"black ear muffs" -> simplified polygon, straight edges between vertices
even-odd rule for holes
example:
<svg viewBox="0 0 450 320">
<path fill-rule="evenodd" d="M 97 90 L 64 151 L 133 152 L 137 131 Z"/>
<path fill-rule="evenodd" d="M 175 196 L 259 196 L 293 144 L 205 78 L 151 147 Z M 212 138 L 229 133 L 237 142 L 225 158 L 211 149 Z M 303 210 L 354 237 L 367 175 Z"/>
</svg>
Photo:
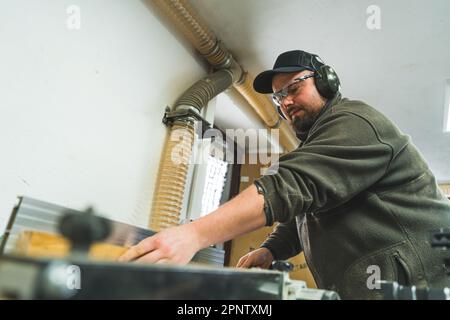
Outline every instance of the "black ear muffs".
<svg viewBox="0 0 450 320">
<path fill-rule="evenodd" d="M 324 98 L 330 99 L 334 97 L 336 93 L 340 90 L 340 81 L 334 69 L 327 65 L 324 65 L 319 68 L 316 71 L 317 76 L 315 78 L 315 84 L 318 91 Z"/>
</svg>

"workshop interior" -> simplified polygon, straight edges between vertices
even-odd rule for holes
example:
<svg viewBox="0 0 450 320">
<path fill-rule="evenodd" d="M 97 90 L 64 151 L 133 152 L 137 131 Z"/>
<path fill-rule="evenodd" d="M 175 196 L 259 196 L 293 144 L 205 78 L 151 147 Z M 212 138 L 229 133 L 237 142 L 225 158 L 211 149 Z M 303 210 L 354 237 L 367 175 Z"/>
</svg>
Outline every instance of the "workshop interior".
<svg viewBox="0 0 450 320">
<path fill-rule="evenodd" d="M 127 263 L 118 260 L 129 248 L 165 229 L 201 219 L 241 193 L 263 175 L 271 174 L 281 157 L 297 149 L 301 141 L 269 96 L 254 91 L 253 81 L 260 72 L 271 68 L 278 54 L 290 50 L 305 50 L 317 54 L 339 74 L 342 96 L 365 101 L 385 114 L 413 141 L 434 174 L 441 193 L 450 200 L 450 4 L 448 0 L 381 1 L 231 0 L 111 0 L 36 1 L 17 0 L 2 2 L 0 35 L 4 42 L 0 54 L 0 115 L 2 164 L 0 173 L 0 300 L 70 299 L 81 300 L 111 299 L 184 300 L 341 300 L 340 292 L 318 286 L 303 253 L 288 259 L 274 261 L 269 269 L 236 267 L 240 258 L 259 247 L 276 227 L 277 223 L 199 250 L 188 265 Z M 408 287 L 382 278 L 374 284 L 380 300 L 450 300 L 450 287 Z M 439 229 L 429 230 L 429 250 L 442 254 L 442 265 L 450 278 L 450 225 L 442 225 Z M 368 282 L 373 274 L 368 270 Z"/>
</svg>

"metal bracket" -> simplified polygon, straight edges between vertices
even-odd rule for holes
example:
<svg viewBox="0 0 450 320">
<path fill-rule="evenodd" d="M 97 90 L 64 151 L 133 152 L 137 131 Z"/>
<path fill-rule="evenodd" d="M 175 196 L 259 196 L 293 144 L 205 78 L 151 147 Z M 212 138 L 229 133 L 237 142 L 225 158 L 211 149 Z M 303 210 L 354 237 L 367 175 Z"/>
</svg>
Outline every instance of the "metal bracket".
<svg viewBox="0 0 450 320">
<path fill-rule="evenodd" d="M 184 109 L 172 111 L 171 112 L 170 107 L 166 106 L 165 111 L 162 121 L 166 126 L 171 126 L 174 122 L 179 121 L 185 122 L 193 119 L 202 123 L 202 136 L 206 130 L 212 128 L 212 125 L 199 114 L 195 111 L 191 109 Z"/>
</svg>

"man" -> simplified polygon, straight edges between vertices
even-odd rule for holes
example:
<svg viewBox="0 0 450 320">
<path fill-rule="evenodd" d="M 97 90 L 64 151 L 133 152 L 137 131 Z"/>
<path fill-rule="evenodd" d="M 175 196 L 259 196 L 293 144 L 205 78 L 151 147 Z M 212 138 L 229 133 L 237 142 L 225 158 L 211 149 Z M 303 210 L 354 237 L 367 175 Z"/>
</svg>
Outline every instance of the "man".
<svg viewBox="0 0 450 320">
<path fill-rule="evenodd" d="M 380 298 L 380 293 L 368 285 L 369 271 L 378 268 L 381 280 L 396 281 L 404 285 L 442 287 L 450 285 L 440 251 L 432 249 L 429 242 L 430 232 L 443 227 L 450 227 L 450 203 L 439 190 L 434 177 L 425 162 L 408 137 L 402 133 L 382 114 L 362 102 L 341 98 L 338 79 L 333 69 L 325 65 L 318 56 L 298 50 L 283 53 L 277 59 L 273 68 L 258 75 L 254 82 L 254 89 L 261 93 L 272 93 L 280 113 L 292 126 L 302 142 L 296 150 L 280 157 L 278 173 L 261 177 L 253 185 L 209 215 L 188 224 L 164 230 L 133 247 L 122 257 L 123 261 L 135 260 L 151 262 L 187 263 L 197 251 L 212 244 L 219 243 L 264 226 L 279 222 L 276 229 L 260 248 L 244 256 L 237 265 L 241 267 L 269 267 L 274 259 L 286 259 L 303 251 L 318 287 L 336 291 L 344 298 Z"/>
</svg>

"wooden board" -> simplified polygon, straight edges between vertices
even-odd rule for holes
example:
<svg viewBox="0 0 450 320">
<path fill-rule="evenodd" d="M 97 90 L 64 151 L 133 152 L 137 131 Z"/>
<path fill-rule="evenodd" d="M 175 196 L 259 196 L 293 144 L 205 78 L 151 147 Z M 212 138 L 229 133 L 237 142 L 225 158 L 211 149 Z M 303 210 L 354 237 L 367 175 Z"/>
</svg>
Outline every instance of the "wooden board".
<svg viewBox="0 0 450 320">
<path fill-rule="evenodd" d="M 63 236 L 43 232 L 33 231 L 23 231 L 20 235 L 17 243 L 15 253 L 21 255 L 33 257 L 52 258 L 59 258 L 66 257 L 69 252 L 69 243 Z M 89 253 L 89 258 L 93 260 L 110 261 L 116 259 L 129 248 L 103 243 L 96 243 L 91 246 Z"/>
</svg>

